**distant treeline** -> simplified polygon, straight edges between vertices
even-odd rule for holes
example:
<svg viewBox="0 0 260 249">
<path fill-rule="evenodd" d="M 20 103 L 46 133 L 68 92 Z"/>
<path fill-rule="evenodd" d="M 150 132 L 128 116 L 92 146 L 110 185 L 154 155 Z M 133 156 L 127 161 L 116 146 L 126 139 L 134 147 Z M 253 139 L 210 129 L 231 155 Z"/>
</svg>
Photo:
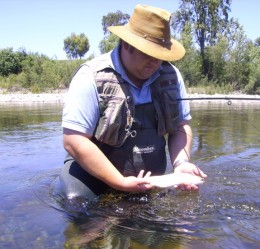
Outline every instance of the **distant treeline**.
<svg viewBox="0 0 260 249">
<path fill-rule="evenodd" d="M 56 60 L 50 59 L 44 55 L 40 55 L 37 53 L 27 53 L 24 49 L 20 51 L 14 52 L 12 48 L 9 48 L 0 50 L 0 88 L 4 89 L 8 92 L 21 91 L 30 91 L 36 93 L 59 89 L 67 88 L 75 71 L 84 60 Z"/>
<path fill-rule="evenodd" d="M 212 66 L 210 80 L 201 73 L 201 64 L 199 60 L 199 55 L 196 49 L 192 48 L 187 49 L 185 57 L 174 64 L 178 67 L 183 75 L 186 85 L 190 92 L 195 91 L 201 93 L 213 94 L 216 93 L 230 93 L 236 91 L 249 94 L 260 94 L 260 76 L 259 47 L 249 42 L 247 46 L 236 52 L 241 58 L 233 58 L 225 52 L 227 59 L 222 59 L 223 51 L 221 45 L 215 46 L 209 51 L 210 65 Z M 72 60 L 54 60 L 43 55 L 28 53 L 24 50 L 18 51 L 14 51 L 10 48 L 0 50 L 0 88 L 6 89 L 6 92 L 23 91 L 30 91 L 36 93 L 59 89 L 67 88 L 75 71 L 85 61 L 80 59 Z"/>
<path fill-rule="evenodd" d="M 219 93 L 230 93 L 236 91 L 249 94 L 260 94 L 260 36 L 254 42 L 247 38 L 243 28 L 236 19 L 229 17 L 232 1 L 228 0 L 198 0 L 194 1 L 180 0 L 178 9 L 172 14 L 171 25 L 174 37 L 184 45 L 186 52 L 185 57 L 174 63 L 180 70 L 183 76 L 187 88 L 190 93 L 194 92 L 210 94 Z M 75 59 L 62 61 L 50 59 L 43 55 L 27 53 L 25 49 L 14 52 L 12 48 L 0 49 L 0 87 L 10 91 L 25 89 L 34 92 L 40 92 L 62 88 L 67 88 L 76 69 L 84 61 L 77 59 L 83 57 L 89 50 L 89 44 L 87 36 L 83 33 L 78 35 L 73 33 L 70 36 L 64 39 L 64 50 L 69 58 Z M 102 17 L 102 26 L 104 35 L 104 39 L 100 42 L 99 47 L 101 54 L 108 52 L 118 44 L 118 37 L 109 32 L 108 27 L 115 25 L 125 25 L 131 16 L 118 10 L 117 12 L 111 12 Z M 93 54 L 86 60 L 93 58 Z"/>
</svg>

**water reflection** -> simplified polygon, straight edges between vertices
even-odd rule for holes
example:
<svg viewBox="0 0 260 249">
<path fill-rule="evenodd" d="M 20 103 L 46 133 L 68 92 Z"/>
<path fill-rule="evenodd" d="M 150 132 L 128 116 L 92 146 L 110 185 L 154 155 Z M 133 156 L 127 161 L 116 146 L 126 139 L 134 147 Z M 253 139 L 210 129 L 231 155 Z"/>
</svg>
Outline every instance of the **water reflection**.
<svg viewBox="0 0 260 249">
<path fill-rule="evenodd" d="M 251 108 L 247 106 L 237 107 L 221 105 L 220 106 L 210 105 L 208 111 L 205 106 L 203 107 L 193 107 L 193 118 L 192 123 L 194 135 L 193 149 L 196 156 L 200 157 L 199 160 L 205 160 L 205 158 L 214 158 L 214 156 L 224 155 L 228 155 L 231 153 L 239 152 L 249 148 L 259 148 L 260 140 L 260 116 L 256 114 L 260 109 L 259 107 Z"/>
<path fill-rule="evenodd" d="M 6 132 L 10 131 L 17 132 L 21 130 L 30 130 L 30 128 L 38 124 L 46 123 L 51 122 L 60 122 L 61 114 L 61 104 L 46 104 L 34 103 L 29 105 L 27 104 L 0 104 L 0 126 L 1 136 L 4 134 L 1 132 Z"/>
<path fill-rule="evenodd" d="M 172 189 L 152 191 L 148 193 L 136 195 L 121 195 L 112 193 L 90 203 L 83 199 L 65 200 L 53 194 L 53 190 L 64 156 L 60 123 L 62 105 L 35 104 L 35 105 L 0 106 L 0 154 L 2 163 L 0 169 L 1 186 L 0 193 L 1 202 L 0 207 L 0 248 L 150 248 L 258 248 L 260 241 L 260 203 L 259 184 L 260 170 L 259 164 L 260 158 L 260 110 L 259 106 L 192 105 L 193 117 L 192 123 L 194 136 L 192 158 L 208 175 L 206 183 L 202 185 L 199 192 L 183 192 Z"/>
</svg>

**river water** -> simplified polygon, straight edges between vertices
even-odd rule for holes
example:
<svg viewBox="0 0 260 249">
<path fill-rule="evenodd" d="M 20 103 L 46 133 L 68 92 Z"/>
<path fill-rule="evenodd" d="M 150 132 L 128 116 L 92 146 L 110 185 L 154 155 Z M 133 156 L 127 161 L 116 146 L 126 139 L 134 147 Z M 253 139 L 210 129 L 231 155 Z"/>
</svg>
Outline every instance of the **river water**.
<svg viewBox="0 0 260 249">
<path fill-rule="evenodd" d="M 193 160 L 209 176 L 197 192 L 184 192 L 172 189 L 159 189 L 139 195 L 108 195 L 92 202 L 84 200 L 65 200 L 54 194 L 54 186 L 65 155 L 62 145 L 62 132 L 60 124 L 62 109 L 61 104 L 0 104 L 0 156 L 1 160 L 0 173 L 0 248 L 20 249 L 29 248 L 120 248 L 150 248 L 160 249 L 177 248 L 198 248 L 202 249 L 215 248 L 260 248 L 260 105 L 235 103 L 228 105 L 224 103 L 212 103 L 191 103 L 193 120 L 192 124 L 194 136 L 192 155 Z"/>
</svg>

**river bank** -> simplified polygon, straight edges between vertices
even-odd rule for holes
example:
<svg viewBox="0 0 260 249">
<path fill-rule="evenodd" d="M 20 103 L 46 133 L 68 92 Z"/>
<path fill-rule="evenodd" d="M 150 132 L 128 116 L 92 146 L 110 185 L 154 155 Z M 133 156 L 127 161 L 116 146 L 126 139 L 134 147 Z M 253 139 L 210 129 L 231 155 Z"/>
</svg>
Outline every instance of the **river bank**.
<svg viewBox="0 0 260 249">
<path fill-rule="evenodd" d="M 67 94 L 67 90 L 57 90 L 50 93 L 36 93 L 38 94 L 31 93 L 21 93 L 17 92 L 13 93 L 8 93 L 0 92 L 0 104 L 19 104 L 42 103 L 64 103 L 66 99 Z M 186 98 L 191 98 L 191 102 L 202 103 L 219 103 L 223 102 L 225 103 L 231 99 L 232 103 L 241 104 L 247 104 L 260 105 L 260 95 L 248 95 L 235 93 L 233 94 L 216 94 L 212 95 L 202 94 L 198 94 L 188 94 Z"/>
<path fill-rule="evenodd" d="M 26 93 L 16 92 L 12 93 L 8 92 L 9 93 L 1 92 L 0 90 L 0 103 L 5 103 L 22 104 L 29 103 L 27 104 L 34 103 L 64 103 L 66 98 L 67 92 L 67 90 L 57 90 L 50 93 L 29 93 L 31 92 Z"/>
</svg>

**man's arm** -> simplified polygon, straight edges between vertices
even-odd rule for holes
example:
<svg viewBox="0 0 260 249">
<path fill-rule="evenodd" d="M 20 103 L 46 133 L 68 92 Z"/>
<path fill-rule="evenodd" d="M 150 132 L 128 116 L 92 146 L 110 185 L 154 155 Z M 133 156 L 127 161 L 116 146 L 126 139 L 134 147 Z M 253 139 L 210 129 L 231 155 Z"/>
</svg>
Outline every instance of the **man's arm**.
<svg viewBox="0 0 260 249">
<path fill-rule="evenodd" d="M 79 132 L 64 128 L 64 133 L 63 137 L 64 141 L 64 147 L 69 154 L 80 164 L 82 168 L 95 177 L 104 182 L 113 188 L 118 190 L 130 192 L 135 192 L 147 190 L 153 187 L 149 185 L 149 179 L 150 173 L 143 177 L 143 171 L 136 177 L 131 176 L 129 177 L 124 177 L 114 166 L 101 151 L 90 139 L 90 136 Z"/>
<path fill-rule="evenodd" d="M 169 152 L 172 164 L 175 168 L 173 172 L 177 174 L 180 173 L 185 173 L 202 177 L 206 177 L 206 175 L 195 165 L 189 162 L 190 160 L 190 154 L 192 142 L 192 130 L 189 124 L 189 121 L 183 121 L 179 124 L 177 132 L 173 135 L 169 135 L 168 140 L 168 144 Z M 179 186 L 181 189 L 190 190 L 195 190 L 199 188 L 196 185 L 192 184 L 183 184 Z"/>
<path fill-rule="evenodd" d="M 174 135 L 169 134 L 168 139 L 168 144 L 170 157 L 173 165 L 179 161 L 190 160 L 190 154 L 192 142 L 192 131 L 188 121 L 182 121 L 179 125 L 177 131 Z"/>
</svg>

